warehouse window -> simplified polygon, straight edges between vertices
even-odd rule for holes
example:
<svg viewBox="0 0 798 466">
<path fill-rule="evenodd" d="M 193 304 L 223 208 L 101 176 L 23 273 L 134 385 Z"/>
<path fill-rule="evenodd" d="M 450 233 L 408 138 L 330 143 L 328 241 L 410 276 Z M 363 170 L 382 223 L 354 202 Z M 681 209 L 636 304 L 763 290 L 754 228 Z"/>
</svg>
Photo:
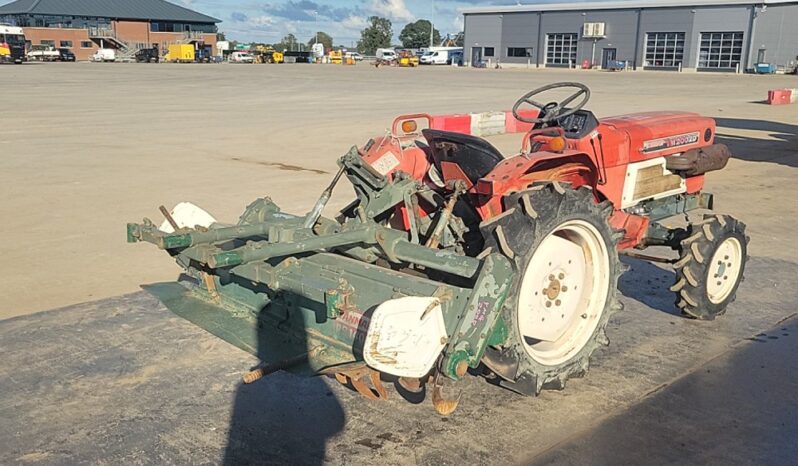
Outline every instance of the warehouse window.
<svg viewBox="0 0 798 466">
<path fill-rule="evenodd" d="M 577 48 L 578 34 L 574 33 L 557 33 L 553 34 L 547 34 L 546 65 L 570 65 L 576 62 L 577 58 Z"/>
<path fill-rule="evenodd" d="M 65 48 L 72 48 L 73 46 L 73 41 L 67 40 L 61 40 L 60 43 L 60 47 Z"/>
<path fill-rule="evenodd" d="M 42 45 L 54 47 L 55 45 L 55 41 L 53 40 L 41 40 L 40 43 Z"/>
<path fill-rule="evenodd" d="M 677 68 L 682 62 L 684 54 L 685 33 L 646 33 L 646 39 L 645 58 L 644 67 Z"/>
<path fill-rule="evenodd" d="M 507 57 L 532 57 L 533 48 L 529 47 L 530 48 L 518 47 L 509 47 L 507 51 Z"/>
<path fill-rule="evenodd" d="M 494 57 L 494 47 L 484 47 L 483 56 L 486 57 Z"/>
<path fill-rule="evenodd" d="M 81 48 L 86 48 L 84 49 L 92 48 L 93 44 L 93 42 L 91 41 L 81 41 Z"/>
<path fill-rule="evenodd" d="M 741 60 L 743 45 L 743 32 L 713 32 L 711 33 L 701 33 L 701 41 L 700 45 L 698 67 L 706 69 L 735 69 Z"/>
</svg>

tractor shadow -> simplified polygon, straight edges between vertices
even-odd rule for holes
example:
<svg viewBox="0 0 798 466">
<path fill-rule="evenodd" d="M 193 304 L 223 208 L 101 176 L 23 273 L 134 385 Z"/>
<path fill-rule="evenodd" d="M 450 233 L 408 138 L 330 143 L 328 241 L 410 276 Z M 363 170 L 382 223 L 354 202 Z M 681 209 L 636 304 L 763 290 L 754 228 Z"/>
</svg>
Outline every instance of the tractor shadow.
<svg viewBox="0 0 798 466">
<path fill-rule="evenodd" d="M 621 256 L 621 262 L 629 267 L 628 271 L 621 275 L 618 284 L 618 288 L 622 295 L 635 300 L 655 310 L 671 315 L 680 316 L 680 312 L 675 305 L 674 294 L 669 289 L 675 281 L 675 274 L 672 270 L 659 267 L 651 262 L 625 256 Z"/>
<path fill-rule="evenodd" d="M 300 368 L 297 374 L 286 371 L 278 371 L 250 384 L 240 383 L 236 390 L 232 410 L 227 443 L 222 464 L 227 466 L 240 465 L 271 464 L 280 465 L 287 464 L 320 465 L 325 463 L 328 440 L 343 431 L 346 421 L 344 408 L 329 385 L 335 381 L 323 376 L 310 376 Z M 262 310 L 258 325 L 257 356 L 261 361 L 272 363 L 276 359 L 284 359 L 286 350 L 284 340 L 275 337 L 275 333 L 269 330 L 275 323 L 262 317 L 266 311 Z M 306 347 L 306 341 L 294 341 L 300 347 Z M 307 335 L 302 327 L 296 334 Z"/>
<path fill-rule="evenodd" d="M 342 431 L 345 423 L 344 411 L 339 401 L 321 377 L 306 378 L 283 372 L 268 376 L 259 382 L 248 385 L 242 384 L 237 388 L 230 421 L 228 439 L 222 465 L 285 464 L 324 465 L 327 440 Z"/>
<path fill-rule="evenodd" d="M 716 142 L 728 145 L 733 153 L 735 158 L 748 161 L 761 162 L 769 162 L 792 167 L 798 167 L 798 125 L 769 121 L 716 117 L 715 119 L 717 126 Z M 761 132 L 756 136 L 744 136 L 732 133 L 736 130 Z"/>
</svg>

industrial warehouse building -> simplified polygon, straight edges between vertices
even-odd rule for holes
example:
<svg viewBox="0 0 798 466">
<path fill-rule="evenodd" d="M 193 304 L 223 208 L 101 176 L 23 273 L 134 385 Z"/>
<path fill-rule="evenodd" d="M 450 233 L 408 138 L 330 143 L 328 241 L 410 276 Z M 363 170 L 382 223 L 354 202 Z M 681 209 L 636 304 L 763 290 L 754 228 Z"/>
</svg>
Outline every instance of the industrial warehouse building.
<svg viewBox="0 0 798 466">
<path fill-rule="evenodd" d="M 751 70 L 756 63 L 768 63 L 787 68 L 795 64 L 798 53 L 798 1 L 771 0 L 755 2 L 748 0 L 655 0 L 651 1 L 594 2 L 478 7 L 463 9 L 465 28 L 465 58 L 472 64 L 488 62 L 510 65 L 545 67 L 580 67 L 586 64 L 606 68 L 614 62 L 623 62 L 634 69 L 724 71 Z"/>
<path fill-rule="evenodd" d="M 18 0 L 0 7 L 0 22 L 22 27 L 29 45 L 49 45 L 54 47 L 71 49 L 78 60 L 87 60 L 100 48 L 112 48 L 118 51 L 117 56 L 132 55 L 136 50 L 156 45 L 163 50 L 172 44 L 186 44 L 191 43 L 215 53 L 217 25 L 219 20 L 163 0 Z"/>
</svg>

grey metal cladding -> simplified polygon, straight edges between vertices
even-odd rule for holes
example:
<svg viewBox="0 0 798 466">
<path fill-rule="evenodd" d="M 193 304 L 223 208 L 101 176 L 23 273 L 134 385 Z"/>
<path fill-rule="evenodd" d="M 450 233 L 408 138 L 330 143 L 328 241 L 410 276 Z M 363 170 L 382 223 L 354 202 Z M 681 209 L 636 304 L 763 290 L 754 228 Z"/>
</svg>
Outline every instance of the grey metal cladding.
<svg viewBox="0 0 798 466">
<path fill-rule="evenodd" d="M 581 33 L 582 26 L 584 21 L 581 12 L 545 12 L 543 15 L 543 20 L 542 29 L 544 34 L 555 33 Z"/>
<path fill-rule="evenodd" d="M 83 16 L 119 19 L 175 21 L 180 22 L 215 23 L 221 22 L 220 20 L 163 0 L 39 0 L 35 1 L 25 0 L 19 0 L 0 7 L 0 14 L 27 14 L 50 15 Z"/>
<path fill-rule="evenodd" d="M 798 55 L 798 5 L 769 6 L 764 12 L 759 11 L 755 20 L 752 56 L 749 65 L 757 60 L 757 53 L 760 48 L 766 49 L 765 57 L 767 62 L 781 64 L 795 63 Z"/>
<path fill-rule="evenodd" d="M 595 61 L 600 62 L 603 48 L 613 48 L 617 50 L 616 60 L 634 62 L 635 44 L 637 21 L 638 14 L 637 10 L 618 10 L 616 11 L 589 11 L 582 17 L 584 22 L 605 22 L 605 37 L 596 41 L 596 52 Z M 584 49 L 587 57 L 590 57 L 593 40 L 584 39 L 580 41 L 580 51 Z"/>
<path fill-rule="evenodd" d="M 735 6 L 733 7 L 707 7 L 696 9 L 694 15 L 693 28 L 697 38 L 701 32 L 722 32 L 747 31 L 749 20 L 749 9 L 742 6 Z"/>
<path fill-rule="evenodd" d="M 538 25 L 539 17 L 538 13 L 509 13 L 503 15 L 501 41 L 502 45 L 501 58 L 503 62 L 510 63 L 526 63 L 530 62 L 535 65 L 539 52 L 537 42 L 538 38 Z M 532 57 L 512 57 L 508 56 L 508 47 L 521 48 L 532 48 Z"/>
<path fill-rule="evenodd" d="M 715 6 L 730 6 L 737 5 L 748 6 L 752 4 L 772 6 L 782 4 L 794 4 L 797 0 L 637 0 L 633 1 L 627 0 L 619 1 L 586 1 L 533 3 L 501 6 L 489 6 L 461 8 L 460 11 L 465 14 L 489 13 L 496 14 L 515 12 L 564 11 L 609 10 L 636 9 L 673 8 Z"/>
<path fill-rule="evenodd" d="M 501 15 L 467 15 L 465 18 L 465 30 L 467 33 L 464 54 L 464 59 L 470 62 L 472 54 L 472 47 L 493 47 L 497 50 L 496 55 L 498 58 L 501 49 L 502 21 Z"/>
<path fill-rule="evenodd" d="M 758 49 L 765 49 L 766 62 L 787 66 L 798 61 L 798 4 L 785 3 L 780 0 L 769 0 L 765 6 L 757 2 L 753 31 L 750 26 L 753 4 L 734 1 L 724 4 L 719 0 L 705 0 L 703 5 L 663 7 L 658 2 L 648 3 L 646 8 L 597 9 L 601 2 L 593 3 L 578 11 L 575 4 L 567 4 L 569 9 L 562 11 L 553 10 L 558 4 L 526 5 L 522 7 L 507 7 L 503 13 L 465 13 L 467 61 L 472 57 L 470 47 L 476 44 L 498 48 L 495 57 L 505 63 L 545 63 L 546 33 L 579 33 L 577 65 L 593 57 L 594 62 L 600 63 L 604 48 L 616 48 L 616 59 L 641 66 L 645 63 L 646 33 L 684 33 L 685 39 L 682 68 L 696 69 L 702 32 L 743 32 L 745 48 L 742 57 L 747 69 L 756 61 Z M 605 22 L 605 37 L 595 40 L 595 54 L 593 54 L 593 39 L 583 37 L 582 28 L 585 22 Z M 508 47 L 533 48 L 533 57 L 508 57 Z M 541 39 L 538 44 L 539 26 Z M 638 14 L 640 25 L 638 34 Z"/>
</svg>

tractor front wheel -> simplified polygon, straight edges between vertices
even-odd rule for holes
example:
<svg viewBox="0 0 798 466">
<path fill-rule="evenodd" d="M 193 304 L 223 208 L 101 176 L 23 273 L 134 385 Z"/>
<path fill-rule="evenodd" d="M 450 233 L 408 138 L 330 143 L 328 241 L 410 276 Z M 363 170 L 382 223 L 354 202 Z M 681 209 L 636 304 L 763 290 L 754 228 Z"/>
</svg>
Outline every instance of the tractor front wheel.
<svg viewBox="0 0 798 466">
<path fill-rule="evenodd" d="M 612 211 L 611 203 L 596 203 L 591 189 L 584 187 L 574 190 L 555 183 L 548 183 L 506 198 L 506 212 L 483 226 L 487 246 L 500 250 L 511 259 L 516 270 L 516 280 L 505 302 L 503 318 L 508 330 L 508 341 L 503 345 L 490 351 L 502 353 L 493 360 L 514 361 L 516 366 L 514 373 L 497 374 L 505 379 L 501 384 L 524 394 L 537 394 L 542 389 L 563 389 L 567 378 L 583 375 L 587 370 L 590 356 L 598 347 L 609 343 L 605 332 L 610 315 L 622 307 L 616 297 L 617 282 L 621 269 L 615 245 L 620 235 L 609 226 L 608 217 Z"/>
<path fill-rule="evenodd" d="M 676 282 L 671 289 L 676 293 L 676 305 L 687 316 L 702 320 L 712 320 L 717 316 L 725 313 L 727 306 L 734 301 L 737 289 L 742 280 L 747 258 L 747 247 L 749 239 L 745 233 L 745 225 L 732 217 L 727 215 L 706 214 L 702 221 L 688 226 L 686 238 L 682 240 L 679 248 L 680 258 L 674 265 L 677 272 Z"/>
</svg>

